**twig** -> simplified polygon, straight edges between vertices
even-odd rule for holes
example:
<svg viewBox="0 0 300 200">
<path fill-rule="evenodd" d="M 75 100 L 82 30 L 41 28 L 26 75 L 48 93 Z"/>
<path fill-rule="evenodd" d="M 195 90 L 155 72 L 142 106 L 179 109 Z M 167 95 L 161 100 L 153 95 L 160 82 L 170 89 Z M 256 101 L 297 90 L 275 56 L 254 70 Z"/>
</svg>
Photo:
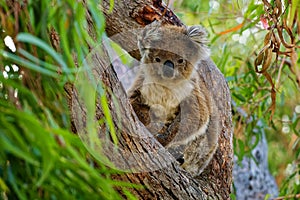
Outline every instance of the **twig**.
<svg viewBox="0 0 300 200">
<path fill-rule="evenodd" d="M 280 81 L 282 69 L 286 59 L 286 55 L 284 55 L 282 60 L 280 64 L 279 70 L 278 71 L 278 75 L 276 83 L 277 84 L 276 87 L 277 91 L 280 85 Z"/>
<path fill-rule="evenodd" d="M 280 200 L 287 199 L 296 198 L 300 198 L 300 194 L 295 194 L 297 195 L 292 195 L 284 196 L 280 197 L 272 198 L 272 200 Z"/>
</svg>

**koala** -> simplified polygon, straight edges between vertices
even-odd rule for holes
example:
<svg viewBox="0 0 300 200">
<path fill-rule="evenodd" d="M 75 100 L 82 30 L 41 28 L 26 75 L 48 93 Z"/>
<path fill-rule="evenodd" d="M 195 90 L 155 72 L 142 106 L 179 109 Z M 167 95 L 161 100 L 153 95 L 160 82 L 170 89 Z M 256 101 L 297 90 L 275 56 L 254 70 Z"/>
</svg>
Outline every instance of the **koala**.
<svg viewBox="0 0 300 200">
<path fill-rule="evenodd" d="M 197 68 L 200 61 L 208 58 L 210 54 L 209 48 L 207 46 L 207 35 L 205 30 L 201 26 L 181 27 L 170 25 L 162 26 L 161 22 L 155 22 L 145 27 L 138 39 L 138 45 L 141 56 L 141 67 L 132 85 L 128 91 L 130 102 L 133 108 L 140 120 L 161 144 L 174 156 L 184 169 L 194 176 L 199 175 L 208 164 L 215 152 L 218 145 L 219 125 L 217 111 L 213 100 L 209 92 L 197 71 Z"/>
</svg>

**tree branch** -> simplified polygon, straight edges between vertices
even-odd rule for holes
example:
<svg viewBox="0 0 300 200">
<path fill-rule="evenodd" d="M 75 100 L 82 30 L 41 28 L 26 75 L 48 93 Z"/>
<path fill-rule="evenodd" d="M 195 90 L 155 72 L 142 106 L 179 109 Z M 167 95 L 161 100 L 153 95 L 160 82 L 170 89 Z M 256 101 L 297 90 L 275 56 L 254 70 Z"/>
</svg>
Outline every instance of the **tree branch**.
<svg viewBox="0 0 300 200">
<path fill-rule="evenodd" d="M 193 178 L 179 166 L 172 156 L 159 144 L 137 118 L 117 77 L 110 64 L 108 52 L 103 48 L 100 54 L 99 51 L 93 52 L 91 58 L 92 66 L 98 66 L 92 69 L 94 75 L 111 93 L 107 92 L 106 95 L 119 142 L 117 151 L 112 143 L 103 146 L 105 152 L 115 152 L 106 154 L 113 162 L 123 168 L 132 171 L 121 175 L 115 175 L 113 178 L 130 182 L 144 185 L 146 189 L 133 189 L 130 191 L 140 199 L 230 199 L 229 195 L 231 191 L 232 177 L 232 162 L 233 158 L 232 143 L 232 128 L 230 94 L 227 84 L 224 77 L 216 66 L 210 59 L 203 61 L 199 64 L 199 73 L 207 87 L 211 92 L 218 107 L 221 129 L 218 149 L 214 156 L 213 160 L 199 177 Z M 165 7 L 159 0 L 143 0 L 127 1 L 123 0 L 115 1 L 115 5 L 113 11 L 109 13 L 109 0 L 104 0 L 102 8 L 106 17 L 106 31 L 109 37 L 119 44 L 134 57 L 138 59 L 140 58 L 137 48 L 137 36 L 140 28 L 156 19 L 160 19 L 164 22 L 179 25 L 183 25 L 173 12 Z M 80 98 L 77 93 L 77 90 L 69 86 L 66 89 L 69 96 L 69 101 L 70 107 L 78 107 L 80 103 Z M 75 116 L 87 115 L 84 108 L 83 108 L 76 111 L 72 110 L 73 124 L 85 124 L 76 120 Z M 105 124 L 98 127 L 99 133 L 99 137 L 104 138 L 104 133 L 109 131 Z M 96 113 L 99 119 L 104 116 L 103 109 L 99 102 Z M 94 21 L 90 19 L 90 27 Z M 72 130 L 79 131 L 77 127 Z"/>
</svg>

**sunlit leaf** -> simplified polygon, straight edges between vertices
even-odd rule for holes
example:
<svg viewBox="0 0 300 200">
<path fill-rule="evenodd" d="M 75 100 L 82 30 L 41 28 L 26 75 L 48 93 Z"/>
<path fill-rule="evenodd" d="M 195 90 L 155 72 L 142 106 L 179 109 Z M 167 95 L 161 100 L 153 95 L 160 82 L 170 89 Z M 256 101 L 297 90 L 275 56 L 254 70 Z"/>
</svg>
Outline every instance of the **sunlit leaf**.
<svg viewBox="0 0 300 200">
<path fill-rule="evenodd" d="M 22 42 L 24 42 L 32 44 L 37 46 L 45 51 L 56 60 L 58 64 L 62 67 L 65 73 L 69 73 L 69 69 L 65 63 L 62 59 L 60 55 L 54 51 L 52 47 L 51 47 L 46 43 L 40 39 L 30 34 L 26 33 L 19 33 L 17 37 L 17 41 Z"/>
</svg>

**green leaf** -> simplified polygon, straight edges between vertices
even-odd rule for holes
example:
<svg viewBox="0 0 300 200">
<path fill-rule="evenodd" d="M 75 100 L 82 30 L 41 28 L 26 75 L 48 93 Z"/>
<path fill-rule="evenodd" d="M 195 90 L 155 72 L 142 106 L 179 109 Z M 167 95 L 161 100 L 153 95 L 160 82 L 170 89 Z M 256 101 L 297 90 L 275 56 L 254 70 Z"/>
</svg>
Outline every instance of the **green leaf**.
<svg viewBox="0 0 300 200">
<path fill-rule="evenodd" d="M 125 189 L 122 190 L 125 195 L 127 198 L 127 199 L 132 200 L 137 200 L 137 197 L 136 197 L 129 191 Z"/>
<path fill-rule="evenodd" d="M 98 93 L 99 91 L 101 106 L 106 120 L 106 124 L 108 125 L 112 139 L 115 145 L 119 144 L 118 143 L 118 139 L 116 134 L 114 122 L 113 122 L 108 103 L 106 95 L 106 92 L 103 87 L 104 86 L 100 81 L 100 83 L 97 88 Z"/>
<path fill-rule="evenodd" d="M 31 155 L 26 152 L 25 152 L 22 150 L 17 146 L 15 146 L 13 142 L 9 140 L 10 139 L 6 137 L 5 134 L 1 133 L 0 138 L 0 144 L 1 148 L 6 150 L 6 151 L 11 153 L 20 158 L 31 164 L 36 165 L 34 166 L 39 166 L 39 162 L 32 157 Z"/>
<path fill-rule="evenodd" d="M 17 41 L 22 42 L 26 42 L 37 46 L 42 49 L 55 60 L 56 60 L 58 64 L 62 67 L 63 71 L 68 74 L 70 72 L 68 67 L 59 54 L 51 47 L 49 45 L 39 38 L 36 37 L 28 33 L 19 33 L 17 36 Z"/>
<path fill-rule="evenodd" d="M 9 192 L 9 188 L 8 187 L 5 183 L 3 179 L 0 177 L 0 187 L 1 191 L 3 191 L 5 193 Z"/>
<path fill-rule="evenodd" d="M 57 78 L 58 76 L 58 74 L 57 73 L 41 67 L 40 66 L 26 60 L 16 55 L 0 49 L 0 54 L 4 57 L 8 58 L 12 61 L 21 66 L 24 66 L 28 68 L 29 69 L 36 71 L 54 78 Z"/>
<path fill-rule="evenodd" d="M 242 102 L 246 102 L 246 100 L 243 95 L 235 93 L 232 93 L 233 96 Z"/>
</svg>

